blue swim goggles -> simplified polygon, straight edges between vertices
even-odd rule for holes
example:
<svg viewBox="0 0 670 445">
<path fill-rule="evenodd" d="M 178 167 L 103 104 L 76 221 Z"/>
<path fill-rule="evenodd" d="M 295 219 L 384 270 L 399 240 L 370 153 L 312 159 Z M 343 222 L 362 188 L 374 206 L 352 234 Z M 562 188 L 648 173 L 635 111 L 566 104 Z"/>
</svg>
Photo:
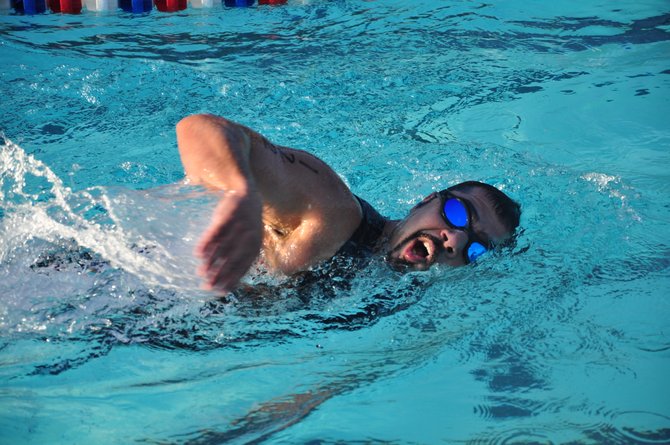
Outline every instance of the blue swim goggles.
<svg viewBox="0 0 670 445">
<path fill-rule="evenodd" d="M 471 211 L 469 203 L 459 198 L 447 191 L 442 191 L 439 193 L 442 204 L 441 206 L 442 210 L 441 215 L 449 227 L 466 232 L 468 236 L 468 243 L 464 250 L 464 259 L 467 264 L 473 262 L 479 257 L 488 251 L 490 247 L 490 243 L 483 240 L 473 232 L 470 226 L 471 218 L 470 219 Z"/>
</svg>

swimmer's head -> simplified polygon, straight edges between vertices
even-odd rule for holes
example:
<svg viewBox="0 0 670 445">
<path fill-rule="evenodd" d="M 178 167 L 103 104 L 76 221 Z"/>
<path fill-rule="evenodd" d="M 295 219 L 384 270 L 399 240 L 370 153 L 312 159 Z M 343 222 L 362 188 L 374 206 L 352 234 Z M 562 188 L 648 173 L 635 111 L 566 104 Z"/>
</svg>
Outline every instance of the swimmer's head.
<svg viewBox="0 0 670 445">
<path fill-rule="evenodd" d="M 389 249 L 386 258 L 394 267 L 416 270 L 426 270 L 435 263 L 457 266 L 468 264 L 486 252 L 509 241 L 520 223 L 520 205 L 496 188 L 482 182 L 468 181 L 431 194 L 410 210 L 409 215 L 395 226 L 388 241 Z"/>
</svg>

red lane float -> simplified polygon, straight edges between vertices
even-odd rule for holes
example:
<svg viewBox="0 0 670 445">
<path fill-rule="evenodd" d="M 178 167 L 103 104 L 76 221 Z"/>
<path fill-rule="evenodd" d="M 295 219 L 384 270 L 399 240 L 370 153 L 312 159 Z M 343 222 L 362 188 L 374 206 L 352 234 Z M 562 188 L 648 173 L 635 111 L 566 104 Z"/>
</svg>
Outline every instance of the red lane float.
<svg viewBox="0 0 670 445">
<path fill-rule="evenodd" d="M 82 0 L 49 0 L 49 7 L 53 12 L 58 13 L 73 14 L 77 14 L 81 13 L 82 7 Z"/>
<path fill-rule="evenodd" d="M 174 12 L 184 10 L 187 8 L 187 0 L 155 0 L 155 4 L 157 9 L 162 12 Z"/>
</svg>

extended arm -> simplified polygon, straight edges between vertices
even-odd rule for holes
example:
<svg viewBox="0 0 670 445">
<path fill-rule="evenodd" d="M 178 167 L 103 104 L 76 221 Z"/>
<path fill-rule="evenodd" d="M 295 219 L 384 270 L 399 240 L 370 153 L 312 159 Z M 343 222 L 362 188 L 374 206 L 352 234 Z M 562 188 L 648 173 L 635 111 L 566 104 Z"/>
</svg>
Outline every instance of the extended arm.
<svg viewBox="0 0 670 445">
<path fill-rule="evenodd" d="M 317 158 L 303 151 L 276 146 L 257 133 L 243 126 L 219 117 L 208 115 L 194 115 L 184 119 L 176 126 L 180 153 L 187 176 L 192 182 L 225 192 L 213 215 L 212 222 L 195 251 L 204 260 L 200 271 L 209 286 L 224 289 L 232 289 L 246 272 L 259 253 L 261 245 L 265 244 L 265 258 L 271 267 L 289 274 L 332 256 L 353 232 L 360 221 L 360 209 L 347 187 L 327 165 Z"/>
<path fill-rule="evenodd" d="M 187 176 L 191 182 L 215 189 L 226 191 L 214 212 L 211 224 L 202 236 L 195 253 L 204 261 L 197 272 L 206 279 L 206 285 L 211 288 L 215 287 L 225 290 L 234 288 L 256 258 L 262 242 L 262 225 L 261 216 L 262 202 L 249 166 L 250 148 L 250 138 L 243 130 L 223 119 L 207 115 L 194 115 L 181 120 L 177 126 L 177 138 L 182 162 Z"/>
</svg>

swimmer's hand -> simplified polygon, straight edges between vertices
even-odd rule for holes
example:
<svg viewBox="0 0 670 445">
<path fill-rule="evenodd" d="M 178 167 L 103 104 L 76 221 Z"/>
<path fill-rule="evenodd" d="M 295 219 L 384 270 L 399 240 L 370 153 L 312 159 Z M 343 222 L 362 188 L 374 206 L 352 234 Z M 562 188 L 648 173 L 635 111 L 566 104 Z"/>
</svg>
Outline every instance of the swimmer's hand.
<svg viewBox="0 0 670 445">
<path fill-rule="evenodd" d="M 203 234 L 195 250 L 195 255 L 202 260 L 202 264 L 198 269 L 198 274 L 205 279 L 204 287 L 209 290 L 214 289 L 226 292 L 234 290 L 259 254 L 262 243 L 263 232 L 262 217 L 262 204 L 260 196 L 257 192 L 251 191 L 247 193 L 226 193 L 213 212 L 211 224 Z"/>
</svg>

